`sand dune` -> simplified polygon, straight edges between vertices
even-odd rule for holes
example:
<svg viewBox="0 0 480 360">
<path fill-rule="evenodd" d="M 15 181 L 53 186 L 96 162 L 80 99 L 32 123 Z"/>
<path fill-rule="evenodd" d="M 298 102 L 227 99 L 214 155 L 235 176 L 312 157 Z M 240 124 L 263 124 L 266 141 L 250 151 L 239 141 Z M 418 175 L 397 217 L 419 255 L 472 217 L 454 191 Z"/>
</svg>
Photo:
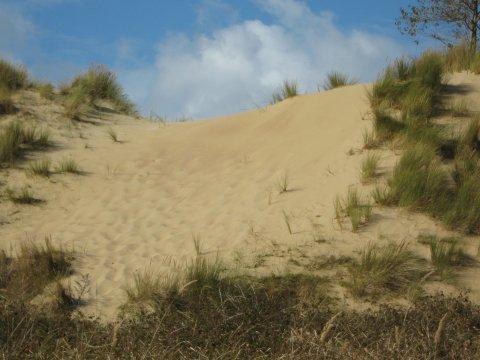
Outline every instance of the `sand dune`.
<svg viewBox="0 0 480 360">
<path fill-rule="evenodd" d="M 300 271 L 318 256 L 352 256 L 369 241 L 411 241 L 413 247 L 426 256 L 426 249 L 414 242 L 419 233 L 448 233 L 426 216 L 395 209 L 375 209 L 372 223 L 357 233 L 340 229 L 333 219 L 333 200 L 353 185 L 366 195 L 372 187 L 359 184 L 359 169 L 362 157 L 362 131 L 372 125 L 365 119 L 369 108 L 365 94 L 366 85 L 356 85 L 323 93 L 299 96 L 276 105 L 237 115 L 209 120 L 165 125 L 106 112 L 90 119 L 95 125 L 85 123 L 65 124 L 57 107 L 27 92 L 24 109 L 48 115 L 48 120 L 55 128 L 57 146 L 48 155 L 54 163 L 65 157 L 75 159 L 87 174 L 80 176 L 54 175 L 48 179 L 27 177 L 23 171 L 13 170 L 3 175 L 9 183 L 30 184 L 35 194 L 47 201 L 39 206 L 21 206 L 4 203 L 0 205 L 2 221 L 0 245 L 6 249 L 28 239 L 41 242 L 44 236 L 51 235 L 54 242 L 74 248 L 78 255 L 75 266 L 77 271 L 72 281 L 88 274 L 92 285 L 85 312 L 111 317 L 124 299 L 123 287 L 131 281 L 135 272 L 144 270 L 167 271 L 175 263 L 186 261 L 195 255 L 193 237 L 201 238 L 201 252 L 219 256 L 230 264 L 254 273 Z M 479 270 L 473 268 L 465 271 L 462 284 L 472 290 L 472 296 L 480 300 Z M 389 150 L 381 150 L 383 170 L 388 172 L 395 161 L 395 154 Z M 119 135 L 120 143 L 113 143 L 106 133 L 110 125 Z M 278 184 L 287 175 L 289 192 L 280 193 Z M 468 239 L 467 248 L 473 253 L 478 245 L 477 239 Z M 480 82 L 476 77 L 468 86 L 480 92 Z M 459 74 L 450 81 L 465 82 L 464 75 Z M 292 234 L 287 229 L 285 214 L 291 226 Z"/>
</svg>

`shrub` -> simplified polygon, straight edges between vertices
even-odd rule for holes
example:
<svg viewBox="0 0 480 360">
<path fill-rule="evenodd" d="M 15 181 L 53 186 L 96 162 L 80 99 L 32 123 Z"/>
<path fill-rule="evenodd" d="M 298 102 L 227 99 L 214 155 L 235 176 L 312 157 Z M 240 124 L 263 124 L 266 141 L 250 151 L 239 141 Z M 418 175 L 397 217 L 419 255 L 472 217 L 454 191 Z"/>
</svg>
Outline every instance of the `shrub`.
<svg viewBox="0 0 480 360">
<path fill-rule="evenodd" d="M 382 247 L 370 244 L 361 252 L 360 261 L 350 266 L 349 271 L 349 278 L 345 284 L 355 296 L 379 295 L 388 292 L 393 292 L 405 290 L 414 283 L 421 279 L 426 274 L 426 268 L 420 259 L 412 252 L 407 247 L 405 242 L 397 244 L 392 243 Z"/>
<path fill-rule="evenodd" d="M 341 199 L 338 195 L 334 203 L 335 211 L 335 217 L 340 227 L 343 228 L 343 221 L 346 217 L 350 220 L 352 231 L 356 232 L 363 225 L 367 224 L 371 217 L 372 210 L 372 206 L 368 203 L 360 198 L 356 189 L 349 189 L 349 190 L 345 199 Z"/>
<path fill-rule="evenodd" d="M 323 84 L 323 89 L 328 91 L 336 88 L 351 85 L 358 83 L 358 81 L 354 79 L 348 78 L 350 77 L 346 75 L 339 72 L 332 72 L 327 75 L 327 81 L 326 79 L 324 86 Z"/>
<path fill-rule="evenodd" d="M 8 90 L 13 91 L 21 89 L 27 87 L 28 83 L 28 76 L 27 72 L 23 66 L 15 65 L 7 61 L 0 59 L 0 86 L 5 86 Z"/>
</svg>

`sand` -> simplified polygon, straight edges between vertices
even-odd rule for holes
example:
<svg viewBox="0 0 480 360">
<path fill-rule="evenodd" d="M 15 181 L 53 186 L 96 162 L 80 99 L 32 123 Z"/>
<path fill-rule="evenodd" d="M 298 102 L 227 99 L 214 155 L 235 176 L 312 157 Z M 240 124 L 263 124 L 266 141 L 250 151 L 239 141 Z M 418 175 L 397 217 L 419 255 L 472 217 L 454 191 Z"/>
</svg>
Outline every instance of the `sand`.
<svg viewBox="0 0 480 360">
<path fill-rule="evenodd" d="M 76 255 L 73 283 L 87 279 L 90 285 L 84 312 L 112 319 L 125 299 L 124 287 L 131 282 L 135 273 L 147 270 L 165 272 L 195 256 L 194 237 L 201 240 L 201 253 L 219 257 L 232 267 L 259 274 L 303 271 L 316 259 L 326 256 L 355 256 L 368 242 L 407 241 L 425 258 L 429 251 L 416 242 L 416 236 L 425 233 L 450 234 L 427 216 L 400 209 L 375 209 L 372 222 L 356 234 L 340 227 L 334 220 L 333 202 L 336 196 L 345 194 L 350 186 L 367 195 L 373 186 L 360 184 L 360 164 L 366 152 L 362 150 L 362 132 L 372 124 L 367 120 L 369 108 L 365 93 L 366 85 L 357 85 L 317 94 L 303 95 L 276 105 L 228 117 L 192 122 L 166 124 L 131 118 L 105 110 L 83 122 L 70 122 L 63 118 L 61 107 L 28 92 L 22 95 L 22 111 L 41 118 L 55 133 L 56 147 L 46 154 L 55 163 L 64 158 L 73 158 L 86 173 L 82 176 L 54 174 L 48 179 L 28 177 L 22 169 L 27 164 L 19 163 L 19 168 L 4 172 L 2 180 L 19 185 L 29 184 L 35 194 L 46 202 L 36 206 L 14 205 L 5 201 L 0 204 L 0 247 L 10 249 L 27 240 L 42 242 L 45 235 L 66 248 L 74 248 Z M 479 269 L 472 268 L 464 271 L 459 282 L 462 288 L 471 290 L 472 297 L 480 300 Z M 386 149 L 378 151 L 382 158 L 382 170 L 388 174 L 398 154 Z M 464 241 L 467 248 L 474 255 L 479 243 L 477 238 L 469 238 Z M 480 91 L 480 80 L 469 75 L 469 91 Z M 110 127 L 119 134 L 120 143 L 113 143 L 106 132 Z M 279 183 L 288 177 L 288 192 L 279 193 Z M 450 81 L 466 82 L 465 75 L 460 74 Z M 290 224 L 292 233 L 288 231 L 285 216 Z M 32 159 L 46 155 L 33 153 Z"/>
</svg>

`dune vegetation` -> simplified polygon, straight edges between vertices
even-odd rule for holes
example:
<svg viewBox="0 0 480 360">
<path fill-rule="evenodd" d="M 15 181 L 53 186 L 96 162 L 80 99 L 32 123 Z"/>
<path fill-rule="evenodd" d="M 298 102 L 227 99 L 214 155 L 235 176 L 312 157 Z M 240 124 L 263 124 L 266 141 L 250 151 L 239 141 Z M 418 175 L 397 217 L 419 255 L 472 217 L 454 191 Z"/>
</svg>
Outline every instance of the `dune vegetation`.
<svg viewBox="0 0 480 360">
<path fill-rule="evenodd" d="M 76 272 L 75 266 L 84 254 L 76 250 L 58 246 L 48 236 L 43 243 L 28 241 L 11 250 L 0 251 L 0 356 L 4 358 L 157 359 L 186 358 L 239 359 L 250 358 L 267 359 L 331 359 L 452 358 L 464 359 L 480 357 L 480 307 L 468 298 L 461 296 L 430 295 L 423 287 L 433 276 L 436 281 L 452 280 L 458 269 L 470 266 L 474 261 L 458 239 L 430 236 L 419 240 L 418 247 L 425 246 L 427 257 L 420 256 L 409 242 L 359 243 L 354 252 L 348 256 L 336 254 L 310 265 L 311 271 L 278 272 L 268 275 L 234 269 L 213 253 L 204 253 L 198 237 L 194 236 L 195 258 L 177 265 L 171 273 L 162 274 L 147 270 L 135 273 L 131 282 L 124 284 L 122 304 L 115 319 L 110 322 L 84 315 L 81 310 L 88 283 L 70 279 Z M 447 72 L 467 69 L 475 72 L 479 65 L 478 56 L 471 57 L 461 45 L 442 52 L 427 52 L 416 59 L 400 58 L 386 68 L 368 91 L 372 129 L 365 132 L 362 161 L 355 170 L 356 186 L 349 187 L 345 196 L 338 196 L 332 204 L 336 230 L 340 233 L 346 229 L 355 238 L 373 222 L 375 208 L 370 198 L 361 194 L 361 188 L 376 183 L 371 196 L 377 205 L 402 207 L 430 215 L 452 229 L 468 234 L 480 234 L 480 123 L 472 114 L 466 103 L 443 104 L 444 76 Z M 135 116 L 136 111 L 117 81 L 114 73 L 103 67 L 94 66 L 57 90 L 48 83 L 33 84 L 23 68 L 0 61 L 0 114 L 5 115 L 15 111 L 14 92 L 29 88 L 45 102 L 55 103 L 69 127 L 75 126 L 85 153 L 92 151 L 82 132 L 88 126 L 79 121 L 89 113 L 101 111 L 103 101 L 109 102 L 119 112 Z M 5 172 L 14 169 L 29 177 L 27 182 L 54 183 L 54 177 L 67 181 L 80 181 L 89 176 L 72 157 L 52 158 L 43 154 L 56 146 L 49 126 L 32 124 L 22 118 L 0 124 L 0 161 Z M 296 236 L 296 217 L 281 202 L 298 190 L 286 170 L 268 191 L 268 206 L 273 207 L 278 199 L 289 238 Z M 43 203 L 37 196 L 51 195 L 38 192 L 28 184 L 5 184 L 0 197 L 10 206 L 19 207 Z M 107 122 L 100 132 L 101 144 L 108 151 L 126 146 L 126 131 L 119 133 Z M 434 120 L 438 111 L 447 111 L 455 118 L 472 118 L 459 134 L 453 136 Z M 299 95 L 297 82 L 287 80 L 271 101 L 275 104 Z M 323 89 L 329 90 L 355 84 L 355 80 L 336 72 L 330 73 Z M 383 158 L 376 151 L 390 149 L 398 150 L 399 158 L 391 172 L 383 171 Z M 350 308 L 345 299 L 374 305 L 360 311 Z M 117 180 L 118 169 L 108 163 L 105 178 Z M 337 239 L 324 239 L 319 232 L 312 235 L 316 244 L 334 243 Z M 409 307 L 392 305 L 397 298 L 407 299 Z M 252 223 L 249 234 L 256 239 L 259 233 Z M 253 269 L 266 260 L 258 253 Z M 280 247 L 273 238 L 269 240 L 274 251 Z M 309 226 L 319 229 L 313 217 Z M 76 177 L 59 174 L 87 175 Z M 246 157 L 242 166 L 249 166 Z M 118 185 L 113 181 L 106 186 Z"/>
<path fill-rule="evenodd" d="M 365 138 L 365 148 L 377 147 L 387 141 L 395 141 L 406 149 L 394 169 L 392 175 L 388 180 L 388 189 L 375 189 L 374 198 L 380 204 L 393 204 L 425 212 L 442 221 L 450 228 L 460 230 L 468 234 L 480 234 L 480 216 L 476 182 L 480 168 L 478 167 L 479 153 L 477 148 L 478 136 L 478 126 L 475 120 L 459 135 L 453 136 L 441 125 L 432 120 L 435 113 L 443 106 L 441 98 L 443 78 L 446 71 L 470 69 L 471 60 L 465 57 L 469 52 L 462 49 L 462 45 L 441 52 L 427 52 L 417 59 L 399 59 L 386 69 L 373 85 L 368 94 L 372 113 L 374 134 Z M 469 115 L 465 103 L 458 103 L 448 109 L 455 117 Z"/>
</svg>

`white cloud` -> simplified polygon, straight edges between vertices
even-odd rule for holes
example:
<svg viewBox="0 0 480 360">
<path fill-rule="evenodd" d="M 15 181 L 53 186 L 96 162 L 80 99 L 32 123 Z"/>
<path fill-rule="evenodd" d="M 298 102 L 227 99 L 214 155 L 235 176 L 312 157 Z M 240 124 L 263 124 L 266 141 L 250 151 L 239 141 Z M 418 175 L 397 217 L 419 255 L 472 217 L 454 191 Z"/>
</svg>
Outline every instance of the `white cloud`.
<svg viewBox="0 0 480 360">
<path fill-rule="evenodd" d="M 365 81 L 373 79 L 381 68 L 394 57 L 402 53 L 402 47 L 393 40 L 378 34 L 357 30 L 346 33 L 335 27 L 332 13 L 315 13 L 301 0 L 257 0 L 257 3 L 274 19 L 270 25 L 258 20 L 247 21 L 215 30 L 211 35 L 201 35 L 191 38 L 181 34 L 173 35 L 159 46 L 154 66 L 126 74 L 122 79 L 133 99 L 140 103 L 143 109 L 172 117 L 181 116 L 206 117 L 237 112 L 267 103 L 273 90 L 285 79 L 296 79 L 304 91 L 313 91 L 331 70 L 339 70 Z"/>
</svg>

